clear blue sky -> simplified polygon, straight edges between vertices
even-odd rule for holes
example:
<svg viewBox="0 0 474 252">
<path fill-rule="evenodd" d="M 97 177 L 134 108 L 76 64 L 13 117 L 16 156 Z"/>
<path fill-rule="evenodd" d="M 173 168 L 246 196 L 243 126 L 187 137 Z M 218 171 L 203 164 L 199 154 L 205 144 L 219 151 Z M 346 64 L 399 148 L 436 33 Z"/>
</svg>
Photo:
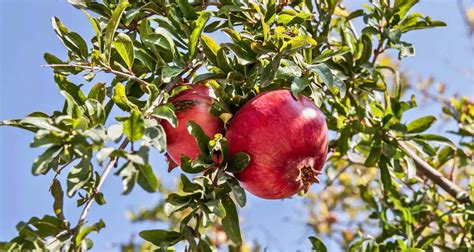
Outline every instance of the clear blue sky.
<svg viewBox="0 0 474 252">
<path fill-rule="evenodd" d="M 92 30 L 88 23 L 86 16 L 69 5 L 66 0 L 0 0 L 0 120 L 22 117 L 33 111 L 42 111 L 49 112 L 61 108 L 63 100 L 55 86 L 51 70 L 39 66 L 44 64 L 42 56 L 44 52 L 49 52 L 65 59 L 66 52 L 51 28 L 50 21 L 51 16 L 58 16 L 70 29 L 80 33 L 86 38 L 91 38 Z M 449 26 L 445 28 L 415 32 L 403 39 L 413 42 L 417 49 L 417 57 L 404 60 L 402 68 L 413 74 L 424 76 L 433 75 L 436 80 L 446 83 L 449 93 L 457 92 L 474 98 L 474 55 L 466 35 L 466 30 L 454 1 L 442 0 L 425 1 L 415 9 L 438 19 L 444 20 Z M 31 164 L 41 150 L 28 148 L 33 135 L 18 129 L 1 127 L 0 132 L 0 241 L 7 240 L 16 234 L 15 225 L 22 220 L 26 220 L 30 217 L 52 214 L 52 199 L 49 195 L 48 188 L 53 175 L 35 177 L 31 175 Z M 278 201 L 263 200 L 250 196 L 248 204 L 241 212 L 242 225 L 246 239 L 250 241 L 257 239 L 269 247 L 269 251 L 282 251 L 309 250 L 309 244 L 305 237 L 311 234 L 304 224 L 306 214 L 301 205 L 301 198 Z M 104 206 L 94 205 L 88 219 L 93 222 L 103 217 L 108 226 L 98 235 L 92 235 L 95 242 L 94 251 L 117 251 L 118 247 L 112 244 L 129 241 L 131 234 L 143 229 L 157 228 L 153 223 L 131 224 L 126 218 L 125 211 L 154 205 L 161 195 L 145 193 L 138 187 L 127 197 L 121 195 L 121 181 L 116 177 L 111 177 L 103 187 L 108 204 Z M 178 168 L 171 175 L 165 172 L 165 165 L 161 156 L 154 155 L 152 161 L 156 173 L 170 186 L 178 175 Z M 74 222 L 80 213 L 75 205 L 75 200 L 68 200 L 65 204 L 65 215 Z M 428 108 L 422 108 L 412 113 L 415 117 L 423 113 L 440 113 Z M 360 6 L 361 1 L 351 1 L 353 6 Z M 316 185 L 311 189 L 317 192 L 321 187 Z"/>
</svg>

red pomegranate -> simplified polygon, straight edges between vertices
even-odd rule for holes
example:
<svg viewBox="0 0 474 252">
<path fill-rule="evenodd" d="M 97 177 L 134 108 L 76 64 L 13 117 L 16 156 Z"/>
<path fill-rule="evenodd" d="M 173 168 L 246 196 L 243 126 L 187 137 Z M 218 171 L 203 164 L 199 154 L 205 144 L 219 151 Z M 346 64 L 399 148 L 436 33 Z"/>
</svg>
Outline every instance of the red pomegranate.
<svg viewBox="0 0 474 252">
<path fill-rule="evenodd" d="M 209 94 L 210 90 L 205 84 L 192 85 L 191 88 L 183 91 L 169 101 L 175 106 L 178 123 L 177 128 L 173 128 L 173 126 L 163 119 L 161 123 L 166 133 L 167 145 L 167 154 L 177 165 L 181 165 L 181 156 L 185 155 L 193 159 L 197 157 L 200 152 L 199 148 L 195 139 L 187 130 L 187 121 L 195 121 L 203 130 L 208 137 L 213 138 L 216 133 L 223 133 L 224 129 L 222 120 L 210 114 L 210 111 L 213 99 Z"/>
<path fill-rule="evenodd" d="M 239 152 L 244 152 L 250 155 L 251 159 L 249 164 L 242 172 L 234 175 L 242 182 L 244 188 L 256 196 L 267 199 L 280 199 L 289 197 L 302 190 L 307 191 L 312 183 L 318 182 L 317 176 L 320 172 L 326 159 L 328 144 L 328 132 L 325 117 L 315 104 L 303 95 L 296 100 L 288 90 L 277 90 L 260 94 L 244 105 L 235 115 L 231 121 L 226 136 L 229 143 L 230 154 L 233 155 Z"/>
</svg>

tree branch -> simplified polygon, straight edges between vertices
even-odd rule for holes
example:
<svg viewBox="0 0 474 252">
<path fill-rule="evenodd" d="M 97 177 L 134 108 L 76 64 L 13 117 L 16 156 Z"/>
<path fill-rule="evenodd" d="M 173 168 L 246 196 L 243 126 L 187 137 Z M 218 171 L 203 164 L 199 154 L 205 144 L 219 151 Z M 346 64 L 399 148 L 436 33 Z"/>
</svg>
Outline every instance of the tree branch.
<svg viewBox="0 0 474 252">
<path fill-rule="evenodd" d="M 453 182 L 445 177 L 437 170 L 421 158 L 408 146 L 407 142 L 399 141 L 398 143 L 405 153 L 413 159 L 415 163 L 417 170 L 420 171 L 427 177 L 444 190 L 453 197 L 460 203 L 472 203 L 472 199 L 470 199 L 469 194 L 459 187 Z"/>
</svg>

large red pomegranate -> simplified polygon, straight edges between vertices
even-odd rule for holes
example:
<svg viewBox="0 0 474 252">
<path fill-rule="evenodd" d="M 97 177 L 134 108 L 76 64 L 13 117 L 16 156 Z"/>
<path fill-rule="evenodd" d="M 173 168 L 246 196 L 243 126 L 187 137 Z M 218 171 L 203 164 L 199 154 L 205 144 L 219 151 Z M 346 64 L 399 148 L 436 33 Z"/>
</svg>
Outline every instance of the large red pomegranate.
<svg viewBox="0 0 474 252">
<path fill-rule="evenodd" d="M 312 183 L 318 182 L 317 176 L 321 170 L 326 158 L 328 145 L 328 132 L 325 117 L 315 104 L 303 95 L 296 100 L 288 90 L 277 90 L 260 94 L 244 105 L 235 115 L 231 121 L 226 136 L 229 143 L 230 154 L 233 155 L 239 152 L 244 152 L 250 155 L 251 159 L 249 165 L 240 173 L 234 174 L 242 183 L 244 188 L 258 197 L 269 199 L 280 199 L 289 197 L 302 190 L 307 191 Z"/>
<path fill-rule="evenodd" d="M 209 95 L 210 89 L 203 84 L 189 86 L 192 88 L 183 91 L 169 101 L 176 107 L 176 115 L 178 122 L 178 126 L 175 128 L 165 120 L 161 120 L 161 124 L 166 132 L 167 146 L 167 154 L 177 165 L 181 165 L 181 156 L 185 155 L 193 159 L 197 157 L 200 152 L 199 148 L 195 139 L 187 130 L 187 121 L 193 121 L 199 125 L 208 137 L 213 138 L 216 133 L 223 133 L 224 129 L 222 120 L 210 114 L 213 98 Z"/>
</svg>

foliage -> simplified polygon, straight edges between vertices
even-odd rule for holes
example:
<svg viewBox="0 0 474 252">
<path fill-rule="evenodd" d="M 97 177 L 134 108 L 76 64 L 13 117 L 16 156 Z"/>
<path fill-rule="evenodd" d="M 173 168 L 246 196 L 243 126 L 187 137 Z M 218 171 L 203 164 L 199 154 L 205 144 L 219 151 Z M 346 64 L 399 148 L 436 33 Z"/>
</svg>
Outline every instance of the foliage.
<svg viewBox="0 0 474 252">
<path fill-rule="evenodd" d="M 402 94 L 404 88 L 397 69 L 380 63 L 377 58 L 387 50 L 397 51 L 399 59 L 415 55 L 414 46 L 403 39 L 406 32 L 446 25 L 411 10 L 418 0 L 371 0 L 361 9 L 350 12 L 338 0 L 294 1 L 246 1 L 222 0 L 215 2 L 191 2 L 178 0 L 130 1 L 107 0 L 99 1 L 69 0 L 86 14 L 95 33 L 89 44 L 77 33 L 70 31 L 56 16 L 52 20 L 53 28 L 68 52 L 65 61 L 47 52 L 44 57 L 48 65 L 54 69 L 54 79 L 65 100 L 63 109 L 49 115 L 38 111 L 22 119 L 2 121 L 2 125 L 16 126 L 36 133 L 30 147 L 44 147 L 46 151 L 34 161 L 32 173 L 36 175 L 56 173 L 51 189 L 54 200 L 54 216 L 34 217 L 17 225 L 18 236 L 0 246 L 13 250 L 40 249 L 86 250 L 94 245 L 87 235 L 105 227 L 103 220 L 86 227 L 85 220 L 93 203 L 106 204 L 105 196 L 99 191 L 108 176 L 121 159 L 123 164 L 114 173 L 123 180 L 123 194 L 129 194 L 136 184 L 149 193 L 163 191 L 149 161 L 150 150 L 166 151 L 166 136 L 158 120 L 166 120 L 175 125 L 177 121 L 173 106 L 166 102 L 178 92 L 175 84 L 205 82 L 214 89 L 217 97 L 212 112 L 226 121 L 247 101 L 259 93 L 275 89 L 290 89 L 295 97 L 301 95 L 309 96 L 326 115 L 328 126 L 333 133 L 326 173 L 339 172 L 338 177 L 327 181 L 341 185 L 342 191 L 323 191 L 320 197 L 310 196 L 309 201 L 325 200 L 328 212 L 340 206 L 355 213 L 364 212 L 379 228 L 371 235 L 362 228 L 360 234 L 346 233 L 344 246 L 353 250 L 417 250 L 435 246 L 442 249 L 471 248 L 474 212 L 471 199 L 474 195 L 473 174 L 467 194 L 467 182 L 454 183 L 437 178 L 420 162 L 419 157 L 431 168 L 441 170 L 448 163 L 456 163 L 460 169 L 472 166 L 474 105 L 466 99 L 454 100 L 443 111 L 459 124 L 459 130 L 454 133 L 463 137 L 458 145 L 445 137 L 426 132 L 435 121 L 434 116 L 422 117 L 408 123 L 403 120 L 404 112 L 417 106 L 415 97 L 406 98 Z M 144 230 L 139 236 L 150 242 L 147 246 L 165 251 L 178 243 L 184 243 L 188 251 L 211 251 L 219 244 L 210 237 L 218 229 L 225 232 L 232 250 L 244 246 L 236 206 L 244 207 L 246 200 L 245 193 L 231 173 L 244 169 L 250 158 L 244 152 L 229 158 L 227 140 L 220 134 L 209 140 L 198 124 L 191 122 L 186 126 L 198 143 L 202 153 L 194 160 L 183 156 L 181 170 L 185 173 L 180 176 L 180 192 L 166 192 L 166 199 L 158 210 L 172 219 L 170 230 Z M 63 184 L 68 198 L 75 198 L 83 211 L 76 225 L 71 225 L 62 210 Z M 114 77 L 109 83 L 93 83 L 97 72 L 111 73 Z M 68 78 L 72 75 L 81 75 L 91 89 L 86 95 L 82 84 L 74 83 Z M 317 252 L 327 249 L 318 237 L 312 236 L 309 240 Z M 226 34 L 230 39 L 219 44 L 213 38 L 217 34 Z M 358 31 L 351 23 L 357 18 L 365 26 Z M 317 218 L 311 220 L 319 236 L 322 231 Z M 417 175 L 420 171 L 435 184 L 426 183 Z M 59 179 L 62 171 L 67 172 L 67 179 Z M 443 194 L 437 186 L 449 191 L 450 195 Z M 110 117 L 112 109 L 121 116 Z M 104 173 L 98 174 L 99 166 L 104 166 Z M 215 155 L 220 156 L 219 163 L 212 160 Z M 354 199 L 358 204 L 347 203 Z M 359 176 L 354 181 L 349 176 Z"/>
</svg>

